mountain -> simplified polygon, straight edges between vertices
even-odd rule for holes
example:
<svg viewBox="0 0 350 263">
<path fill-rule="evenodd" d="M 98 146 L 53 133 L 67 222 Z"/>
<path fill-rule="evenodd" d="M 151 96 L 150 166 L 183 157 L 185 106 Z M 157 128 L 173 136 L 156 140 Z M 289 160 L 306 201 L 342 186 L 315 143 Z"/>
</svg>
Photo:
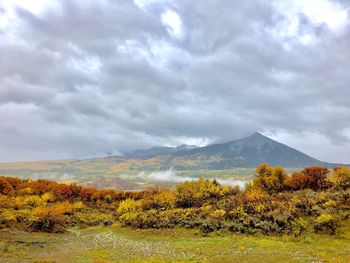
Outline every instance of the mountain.
<svg viewBox="0 0 350 263">
<path fill-rule="evenodd" d="M 114 188 L 124 190 L 138 190 L 156 186 L 167 187 L 178 181 L 180 177 L 187 178 L 195 178 L 201 176 L 211 178 L 221 178 L 233 180 L 246 178 L 251 179 L 257 165 L 264 163 L 274 166 L 280 165 L 292 171 L 308 166 L 315 165 L 326 166 L 330 168 L 340 165 L 320 161 L 290 147 L 275 141 L 259 133 L 255 133 L 249 137 L 224 143 L 200 147 L 188 145 L 181 145 L 177 147 L 158 147 L 147 150 L 140 150 L 121 156 L 113 156 L 81 160 L 58 160 L 15 163 L 0 163 L 0 176 L 15 176 L 25 179 L 48 179 L 62 182 L 76 182 L 88 187 Z"/>
<path fill-rule="evenodd" d="M 149 150 L 145 150 L 141 152 L 140 157 L 144 158 L 157 156 L 162 157 L 162 168 L 166 169 L 170 167 L 181 170 L 192 169 L 226 169 L 239 167 L 246 168 L 253 168 L 262 163 L 265 163 L 274 166 L 279 165 L 285 167 L 303 167 L 313 165 L 320 165 L 332 167 L 338 165 L 320 161 L 288 146 L 273 140 L 257 132 L 245 138 L 224 143 L 209 145 L 204 147 L 192 148 L 184 148 L 181 150 L 174 150 L 177 148 L 153 148 Z M 132 157 L 138 158 L 135 153 Z"/>
<path fill-rule="evenodd" d="M 127 153 L 124 154 L 124 157 L 129 158 L 147 158 L 161 155 L 165 155 L 178 153 L 187 151 L 198 148 L 198 146 L 192 145 L 188 145 L 185 144 L 174 147 L 154 147 L 149 149 L 145 149 L 137 150 Z"/>
</svg>

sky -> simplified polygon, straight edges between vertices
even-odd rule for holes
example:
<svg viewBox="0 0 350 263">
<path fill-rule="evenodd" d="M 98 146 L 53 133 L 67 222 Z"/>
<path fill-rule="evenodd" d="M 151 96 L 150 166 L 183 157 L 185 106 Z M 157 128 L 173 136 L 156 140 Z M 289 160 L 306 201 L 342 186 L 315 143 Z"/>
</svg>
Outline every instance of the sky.
<svg viewBox="0 0 350 263">
<path fill-rule="evenodd" d="M 257 131 L 324 161 L 350 163 L 350 0 L 253 0 L 249 1 L 227 0 L 120 0 L 116 1 L 98 0 L 0 0 L 0 161 L 22 161 L 71 158 L 79 159 L 110 155 L 161 145 L 173 146 L 183 144 L 205 145 L 216 142 L 223 142 L 247 136 Z"/>
</svg>

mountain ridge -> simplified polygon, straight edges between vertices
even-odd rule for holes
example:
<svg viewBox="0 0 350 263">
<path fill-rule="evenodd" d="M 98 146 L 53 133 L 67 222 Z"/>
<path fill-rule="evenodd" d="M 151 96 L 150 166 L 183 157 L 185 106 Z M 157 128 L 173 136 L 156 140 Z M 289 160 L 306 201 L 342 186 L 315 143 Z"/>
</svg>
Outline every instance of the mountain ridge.
<svg viewBox="0 0 350 263">
<path fill-rule="evenodd" d="M 177 151 L 171 148 L 161 154 L 157 154 L 141 157 L 144 159 L 160 156 L 168 156 L 167 160 L 162 168 L 167 168 L 171 165 L 176 168 L 185 169 L 185 165 L 177 165 L 180 159 L 186 161 L 192 160 L 198 164 L 191 169 L 210 169 L 247 168 L 251 168 L 255 167 L 261 163 L 266 163 L 273 166 L 296 167 L 304 167 L 313 165 L 317 165 L 330 167 L 334 167 L 342 164 L 336 163 L 332 163 L 321 161 L 306 154 L 287 145 L 283 144 L 263 135 L 257 132 L 247 137 L 223 143 L 213 144 L 202 147 L 184 149 Z M 130 155 L 128 158 L 137 158 L 139 157 Z M 147 150 L 142 150 L 146 152 Z"/>
</svg>

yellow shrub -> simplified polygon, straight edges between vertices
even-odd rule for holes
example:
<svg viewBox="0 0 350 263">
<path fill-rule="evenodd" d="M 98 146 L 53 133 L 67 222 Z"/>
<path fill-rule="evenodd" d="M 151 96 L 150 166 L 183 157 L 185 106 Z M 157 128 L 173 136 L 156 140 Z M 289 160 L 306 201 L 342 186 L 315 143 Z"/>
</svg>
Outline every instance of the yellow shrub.
<svg viewBox="0 0 350 263">
<path fill-rule="evenodd" d="M 253 189 L 246 191 L 244 194 L 245 197 L 248 202 L 252 202 L 263 201 L 269 197 L 268 192 L 267 194 L 264 190 L 257 188 L 253 188 Z"/>
<path fill-rule="evenodd" d="M 13 212 L 13 211 L 5 209 L 5 210 L 0 211 L 0 223 L 5 224 L 13 223 L 16 222 L 16 217 L 14 213 Z"/>
<path fill-rule="evenodd" d="M 49 203 L 54 201 L 55 199 L 55 195 L 53 193 L 49 192 L 46 193 L 41 196 L 41 197 L 43 201 Z"/>
<path fill-rule="evenodd" d="M 69 215 L 73 214 L 74 207 L 71 203 L 67 202 L 61 202 L 63 203 L 58 203 L 54 205 L 56 210 L 58 210 L 60 213 Z"/>
<path fill-rule="evenodd" d="M 80 211 L 81 210 L 84 208 L 84 204 L 80 201 L 73 203 L 73 209 L 76 210 Z"/>
<path fill-rule="evenodd" d="M 243 207 L 241 206 L 239 206 L 233 209 L 229 212 L 229 216 L 232 218 L 236 218 L 237 219 L 239 218 L 248 216 L 249 215 L 245 212 Z"/>
<path fill-rule="evenodd" d="M 58 205 L 54 205 L 50 206 L 40 206 L 33 209 L 32 214 L 31 223 L 31 227 L 33 230 L 37 230 L 49 232 L 59 232 L 63 230 L 61 228 L 64 223 L 64 219 L 62 206 Z"/>
<path fill-rule="evenodd" d="M 139 210 L 140 206 L 139 202 L 138 202 L 133 199 L 127 199 L 123 201 L 122 201 L 118 207 L 117 209 L 117 213 L 120 215 L 121 215 L 132 212 L 137 212 L 135 211 Z"/>
<path fill-rule="evenodd" d="M 218 198 L 222 197 L 227 194 L 228 188 L 223 188 L 217 181 L 213 180 L 206 179 L 200 178 L 201 179 L 191 181 L 187 181 L 183 183 L 176 185 L 175 194 L 176 199 L 178 206 L 186 208 L 187 207 L 194 207 L 192 206 L 198 207 L 202 206 L 207 199 L 212 198 Z"/>
<path fill-rule="evenodd" d="M 322 214 L 316 218 L 314 222 L 314 227 L 315 231 L 319 233 L 320 232 L 326 233 L 335 234 L 336 230 L 339 225 L 339 223 L 337 219 L 333 216 L 328 214 Z"/>
<path fill-rule="evenodd" d="M 258 213 L 262 213 L 265 209 L 265 205 L 261 204 L 259 204 L 255 207 L 255 211 Z"/>
<path fill-rule="evenodd" d="M 28 188 L 25 188 L 18 190 L 18 194 L 21 195 L 32 195 L 33 191 L 30 187 L 26 187 Z"/>
<path fill-rule="evenodd" d="M 154 197 L 154 203 L 158 206 L 162 208 L 166 208 L 167 209 L 173 207 L 175 202 L 175 195 L 173 191 L 167 190 L 161 190 L 161 191 L 157 193 Z"/>
<path fill-rule="evenodd" d="M 329 200 L 322 205 L 326 208 L 336 207 L 337 205 L 337 203 L 333 200 Z"/>
<path fill-rule="evenodd" d="M 15 196 L 14 204 L 14 208 L 16 209 L 20 209 L 24 207 L 25 205 L 25 200 L 26 198 L 22 196 L 17 196 L 16 198 Z"/>
<path fill-rule="evenodd" d="M 210 212 L 210 217 L 216 219 L 222 219 L 224 218 L 226 214 L 225 210 L 219 209 L 217 210 L 216 210 L 211 213 Z"/>
<path fill-rule="evenodd" d="M 333 172 L 333 182 L 336 187 L 345 189 L 350 187 L 350 168 L 346 167 L 341 167 L 339 168 L 335 168 Z"/>
<path fill-rule="evenodd" d="M 24 200 L 24 204 L 32 207 L 37 207 L 43 205 L 44 205 L 44 201 L 38 196 L 34 195 L 32 195 L 28 197 Z"/>
</svg>

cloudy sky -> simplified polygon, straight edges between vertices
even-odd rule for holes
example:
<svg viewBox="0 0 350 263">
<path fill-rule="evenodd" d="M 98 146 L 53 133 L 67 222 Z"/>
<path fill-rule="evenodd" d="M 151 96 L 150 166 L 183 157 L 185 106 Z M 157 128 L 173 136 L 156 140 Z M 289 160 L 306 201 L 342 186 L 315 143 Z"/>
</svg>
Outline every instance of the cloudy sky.
<svg viewBox="0 0 350 263">
<path fill-rule="evenodd" d="M 214 142 L 221 142 L 243 137 L 258 131 L 322 160 L 350 163 L 350 1 L 344 0 L 299 0 L 254 0 L 250 1 L 222 0 L 120 0 L 116 1 L 98 0 L 0 0 L 0 161 L 7 161 L 70 158 L 84 158 L 107 155 L 157 145 L 176 145 L 184 143 L 203 145 Z"/>
</svg>

